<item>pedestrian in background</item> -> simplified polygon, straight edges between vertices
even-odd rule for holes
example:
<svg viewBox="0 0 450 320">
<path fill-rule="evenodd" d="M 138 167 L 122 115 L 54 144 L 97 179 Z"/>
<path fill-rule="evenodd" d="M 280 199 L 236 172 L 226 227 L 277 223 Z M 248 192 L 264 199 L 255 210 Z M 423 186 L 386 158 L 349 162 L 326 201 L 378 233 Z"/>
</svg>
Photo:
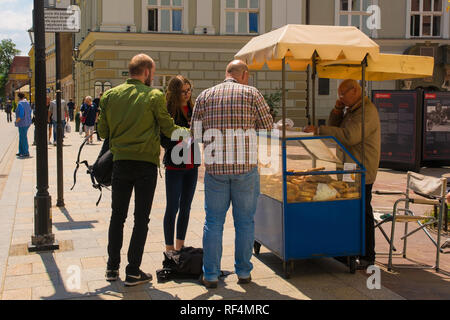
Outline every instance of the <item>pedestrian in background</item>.
<svg viewBox="0 0 450 320">
<path fill-rule="evenodd" d="M 161 144 L 165 151 L 163 160 L 166 170 L 165 176 L 166 196 L 166 209 L 164 219 L 164 232 L 166 248 L 166 252 L 177 250 L 181 250 L 184 244 L 188 226 L 192 201 L 194 196 L 198 177 L 198 165 L 194 163 L 194 149 L 199 147 L 197 144 L 193 144 L 187 149 L 190 154 L 187 163 L 175 164 L 172 160 L 172 152 L 174 147 L 181 142 L 173 141 L 169 138 L 161 134 Z M 189 80 L 179 75 L 170 80 L 166 96 L 168 112 L 174 120 L 176 125 L 186 128 L 190 128 L 193 107 L 192 98 L 192 86 Z M 176 242 L 174 246 L 175 221 L 178 213 L 178 218 L 176 222 Z M 182 157 L 185 155 L 181 154 L 178 156 Z"/>
<path fill-rule="evenodd" d="M 98 124 L 98 128 L 101 138 L 109 138 L 110 149 L 113 155 L 112 194 L 112 212 L 108 237 L 108 258 L 106 274 L 106 281 L 116 281 L 119 276 L 120 256 L 123 240 L 123 229 L 127 216 L 130 199 L 134 188 L 135 209 L 134 214 L 134 226 L 128 251 L 128 264 L 126 268 L 125 286 L 133 286 L 151 281 L 151 274 L 144 273 L 140 268 L 141 263 L 148 232 L 149 217 L 157 181 L 157 168 L 160 163 L 160 131 L 169 138 L 176 129 L 186 132 L 176 125 L 167 111 L 165 97 L 159 90 L 150 88 L 155 71 L 155 63 L 148 55 L 141 54 L 134 56 L 129 64 L 130 78 L 125 83 L 105 92 L 100 102 L 102 109 Z"/>
<path fill-rule="evenodd" d="M 55 145 L 56 147 L 57 141 L 57 127 L 58 123 L 57 114 L 57 104 L 56 100 L 54 100 L 50 102 L 50 109 L 48 115 L 53 127 L 53 145 Z M 64 135 L 66 123 L 67 123 L 69 119 L 68 114 L 68 108 L 66 103 L 62 98 L 60 107 L 61 111 L 60 119 L 62 123 L 62 135 Z"/>
<path fill-rule="evenodd" d="M 84 97 L 81 104 L 80 111 L 80 116 L 81 126 L 80 135 L 82 135 L 82 133 L 85 133 L 85 128 L 86 112 L 84 111 L 88 109 L 86 105 L 86 97 Z M 86 138 L 86 134 L 85 134 L 85 138 Z"/>
<path fill-rule="evenodd" d="M 15 111 L 16 117 L 15 125 L 19 130 L 19 153 L 16 155 L 20 158 L 25 158 L 30 156 L 29 152 L 29 148 L 27 136 L 28 130 L 32 122 L 32 111 L 29 102 L 25 99 L 25 95 L 22 93 L 18 94 L 20 100 L 18 105 Z"/>
<path fill-rule="evenodd" d="M 99 114 L 101 109 L 100 108 L 100 100 L 103 94 L 104 93 L 100 93 L 98 98 L 96 98 L 93 100 L 93 104 L 95 104 L 97 109 L 97 113 Z M 102 141 L 98 132 L 97 125 L 98 127 L 98 123 L 96 121 L 95 126 L 95 130 L 97 133 L 97 141 Z"/>
<path fill-rule="evenodd" d="M 211 163 L 211 159 L 205 158 L 206 171 L 205 176 L 205 207 L 206 215 L 203 238 L 203 273 L 200 282 L 208 288 L 216 288 L 220 271 L 222 251 L 223 226 L 231 202 L 235 228 L 235 271 L 241 284 L 250 283 L 253 266 L 250 261 L 254 243 L 254 218 L 260 187 L 259 175 L 257 167 L 257 149 L 250 145 L 250 139 L 244 137 L 245 145 L 235 147 L 234 141 L 225 143 L 217 138 L 212 141 L 204 141 L 205 149 L 213 142 L 216 146 L 215 158 L 224 160 L 220 163 Z M 192 118 L 193 130 L 196 130 L 196 122 L 201 122 L 203 131 L 212 130 L 219 132 L 225 137 L 228 130 L 241 131 L 265 129 L 270 131 L 273 127 L 273 120 L 270 113 L 270 109 L 261 93 L 254 87 L 248 86 L 249 74 L 248 66 L 243 61 L 235 60 L 227 66 L 225 82 L 202 92 L 197 99 Z M 237 159 L 245 159 L 240 164 Z M 223 154 L 217 156 L 217 150 Z M 238 148 L 238 154 L 234 153 Z M 254 163 L 249 159 L 255 159 Z M 194 137 L 199 133 L 195 132 Z"/>
<path fill-rule="evenodd" d="M 8 100 L 5 107 L 5 111 L 7 116 L 7 123 L 12 122 L 12 105 L 10 100 Z"/>
<path fill-rule="evenodd" d="M 75 130 L 76 132 L 80 132 L 81 135 L 80 128 L 81 121 L 80 116 L 80 109 L 77 105 L 75 108 L 75 117 L 74 115 L 75 121 Z"/>
<path fill-rule="evenodd" d="M 69 103 L 67 104 L 69 113 L 69 117 L 70 121 L 73 121 L 74 120 L 74 116 L 75 104 L 72 99 L 69 99 Z"/>
<path fill-rule="evenodd" d="M 95 127 L 95 125 L 98 119 L 98 112 L 97 105 L 95 105 L 92 101 L 92 97 L 88 96 L 85 98 L 85 102 L 81 110 L 85 117 L 84 127 L 85 131 L 85 136 L 88 140 L 87 144 L 93 144 L 93 135 Z"/>
</svg>

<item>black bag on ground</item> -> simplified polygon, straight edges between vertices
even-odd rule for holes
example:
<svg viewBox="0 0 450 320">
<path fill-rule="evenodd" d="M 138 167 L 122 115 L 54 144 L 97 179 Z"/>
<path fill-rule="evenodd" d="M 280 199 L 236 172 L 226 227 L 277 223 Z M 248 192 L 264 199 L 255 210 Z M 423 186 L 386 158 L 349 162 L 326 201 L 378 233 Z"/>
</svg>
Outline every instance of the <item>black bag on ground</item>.
<svg viewBox="0 0 450 320">
<path fill-rule="evenodd" d="M 203 259 L 203 248 L 184 247 L 179 251 L 164 252 L 163 270 L 162 269 L 156 271 L 158 282 L 162 282 L 177 279 L 198 279 L 202 273 Z"/>
<path fill-rule="evenodd" d="M 74 173 L 74 184 L 71 189 L 72 191 L 75 186 L 76 182 L 76 177 L 80 164 L 84 164 L 87 168 L 87 172 L 91 178 L 93 188 L 100 190 L 100 195 L 96 205 L 98 205 L 102 197 L 102 188 L 106 188 L 111 186 L 112 182 L 113 160 L 113 155 L 109 148 L 109 139 L 105 139 L 103 143 L 102 148 L 94 164 L 95 165 L 89 165 L 87 160 L 80 162 L 81 151 L 87 142 L 90 136 L 85 138 L 85 139 L 79 150 L 77 159 L 76 166 Z M 95 131 L 92 135 L 96 133 Z"/>
</svg>

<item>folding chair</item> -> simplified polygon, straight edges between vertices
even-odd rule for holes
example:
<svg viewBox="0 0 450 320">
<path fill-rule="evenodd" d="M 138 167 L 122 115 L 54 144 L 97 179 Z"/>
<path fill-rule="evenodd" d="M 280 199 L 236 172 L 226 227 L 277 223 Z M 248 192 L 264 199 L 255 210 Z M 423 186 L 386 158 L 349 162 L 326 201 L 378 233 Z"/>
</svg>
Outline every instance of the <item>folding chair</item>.
<svg viewBox="0 0 450 320">
<path fill-rule="evenodd" d="M 406 192 L 374 191 L 374 194 L 383 195 L 403 195 L 404 197 L 397 200 L 394 205 L 392 210 L 380 209 L 374 209 L 375 228 L 379 228 L 385 238 L 389 244 L 389 251 L 388 270 L 391 271 L 393 266 L 392 259 L 394 255 L 401 255 L 406 258 L 407 243 L 408 237 L 421 230 L 423 230 L 428 237 L 433 243 L 436 248 L 436 264 L 434 267 L 422 266 L 395 266 L 399 268 L 433 268 L 439 272 L 440 253 L 445 253 L 441 247 L 441 234 L 443 217 L 443 213 L 446 212 L 446 178 L 439 178 L 429 177 L 412 172 L 407 172 L 407 183 Z M 416 216 L 410 207 L 410 204 L 417 204 L 428 205 L 439 208 L 439 212 L 437 218 L 433 216 Z M 403 240 L 403 252 L 394 254 L 393 251 L 397 251 L 394 245 L 396 223 L 405 223 L 405 231 L 401 240 Z M 437 239 L 435 240 L 426 227 L 437 222 Z M 389 238 L 381 225 L 388 222 L 392 222 L 391 235 Z M 408 233 L 408 224 L 416 221 L 419 227 Z M 419 198 L 410 196 L 411 191 L 423 198 Z M 404 203 L 404 207 L 400 207 L 400 203 Z"/>
</svg>

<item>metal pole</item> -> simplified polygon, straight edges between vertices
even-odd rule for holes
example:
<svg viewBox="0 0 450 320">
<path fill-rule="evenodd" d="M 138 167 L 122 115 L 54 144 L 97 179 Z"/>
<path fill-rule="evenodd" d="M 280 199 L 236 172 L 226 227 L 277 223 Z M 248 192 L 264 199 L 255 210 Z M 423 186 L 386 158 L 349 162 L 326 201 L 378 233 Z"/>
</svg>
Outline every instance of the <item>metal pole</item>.
<svg viewBox="0 0 450 320">
<path fill-rule="evenodd" d="M 286 120 L 287 116 L 286 103 L 286 61 L 285 56 L 282 60 L 282 115 L 283 131 L 282 136 L 284 142 L 286 138 Z"/>
<path fill-rule="evenodd" d="M 309 65 L 307 66 L 306 75 L 307 80 L 306 87 L 306 116 L 308 124 L 308 126 L 311 125 L 310 106 L 310 67 Z"/>
<path fill-rule="evenodd" d="M 312 60 L 313 65 L 312 70 L 312 114 L 312 125 L 315 126 L 316 126 L 316 77 L 317 71 L 316 66 L 317 52 L 314 52 L 313 57 L 313 62 Z"/>
<path fill-rule="evenodd" d="M 365 96 L 366 80 L 365 82 L 366 74 L 367 60 L 367 56 L 363 59 L 362 66 L 362 114 L 362 118 L 361 143 L 362 157 L 361 162 L 364 167 L 365 167 L 365 150 L 364 146 L 365 136 Z"/>
<path fill-rule="evenodd" d="M 56 92 L 57 114 L 57 203 L 57 207 L 64 207 L 64 191 L 63 162 L 63 132 L 61 102 L 61 66 L 60 43 L 60 33 L 56 33 L 55 36 L 56 66 Z"/>
<path fill-rule="evenodd" d="M 36 117 L 35 121 L 36 129 L 36 166 L 37 192 L 34 201 L 34 234 L 28 248 L 30 252 L 53 250 L 60 249 L 52 233 L 51 204 L 51 198 L 48 192 L 48 157 L 47 134 L 47 125 L 48 113 L 46 105 L 46 71 L 45 48 L 44 2 L 40 0 L 34 0 L 33 23 L 33 28 L 35 35 L 35 99 Z"/>
<path fill-rule="evenodd" d="M 310 74 L 311 74 L 310 70 L 310 66 L 308 64 L 306 72 L 307 83 L 306 92 L 306 116 L 308 124 L 308 126 L 311 125 L 310 106 Z M 306 0 L 306 25 L 310 25 L 310 0 Z"/>
</svg>

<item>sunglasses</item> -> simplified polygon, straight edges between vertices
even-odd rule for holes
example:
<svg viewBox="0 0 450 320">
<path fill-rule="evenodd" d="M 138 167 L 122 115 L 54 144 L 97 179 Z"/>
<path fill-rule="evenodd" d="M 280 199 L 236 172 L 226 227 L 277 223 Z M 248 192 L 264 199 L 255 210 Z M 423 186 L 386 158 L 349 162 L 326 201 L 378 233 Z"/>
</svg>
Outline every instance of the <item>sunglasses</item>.
<svg viewBox="0 0 450 320">
<path fill-rule="evenodd" d="M 188 89 L 186 90 L 182 90 L 181 92 L 182 94 L 186 95 L 192 92 L 192 89 Z"/>
</svg>

